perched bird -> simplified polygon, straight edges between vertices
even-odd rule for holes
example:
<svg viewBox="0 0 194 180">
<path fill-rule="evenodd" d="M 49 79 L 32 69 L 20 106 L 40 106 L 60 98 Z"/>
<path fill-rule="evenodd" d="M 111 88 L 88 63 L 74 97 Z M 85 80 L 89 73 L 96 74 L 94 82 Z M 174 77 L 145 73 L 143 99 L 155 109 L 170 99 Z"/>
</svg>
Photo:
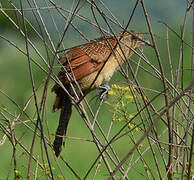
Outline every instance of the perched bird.
<svg viewBox="0 0 194 180">
<path fill-rule="evenodd" d="M 61 66 L 62 64 L 61 70 L 58 75 L 59 79 L 71 96 L 75 97 L 75 92 L 79 98 L 81 96 L 80 89 L 84 95 L 85 95 L 94 89 L 100 86 L 104 82 L 106 82 L 110 80 L 113 74 L 133 53 L 134 49 L 138 48 L 142 45 L 148 44 L 148 42 L 144 40 L 142 34 L 132 30 L 130 31 L 120 32 L 116 34 L 116 39 L 115 36 L 102 37 L 94 40 L 86 44 L 71 48 L 68 52 L 61 56 L 60 61 Z M 56 94 L 56 98 L 53 107 L 53 112 L 59 109 L 61 109 L 59 124 L 56 132 L 55 139 L 53 144 L 53 148 L 57 157 L 59 156 L 63 142 L 64 137 L 66 134 L 68 124 L 72 111 L 72 101 L 68 94 L 64 90 L 59 84 L 55 84 L 52 89 Z"/>
</svg>

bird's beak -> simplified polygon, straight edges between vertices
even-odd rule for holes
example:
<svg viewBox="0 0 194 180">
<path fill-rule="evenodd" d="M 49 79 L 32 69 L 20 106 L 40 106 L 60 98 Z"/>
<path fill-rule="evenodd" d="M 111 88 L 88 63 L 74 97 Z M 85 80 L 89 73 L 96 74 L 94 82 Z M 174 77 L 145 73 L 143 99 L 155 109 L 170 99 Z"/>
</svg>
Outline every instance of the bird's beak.
<svg viewBox="0 0 194 180">
<path fill-rule="evenodd" d="M 153 46 L 150 42 L 150 41 L 146 39 L 142 41 L 144 44 L 145 45 L 153 47 Z"/>
<path fill-rule="evenodd" d="M 145 45 L 153 47 L 153 45 L 148 41 L 150 40 L 144 39 L 139 39 L 137 40 L 140 45 L 144 46 Z"/>
</svg>

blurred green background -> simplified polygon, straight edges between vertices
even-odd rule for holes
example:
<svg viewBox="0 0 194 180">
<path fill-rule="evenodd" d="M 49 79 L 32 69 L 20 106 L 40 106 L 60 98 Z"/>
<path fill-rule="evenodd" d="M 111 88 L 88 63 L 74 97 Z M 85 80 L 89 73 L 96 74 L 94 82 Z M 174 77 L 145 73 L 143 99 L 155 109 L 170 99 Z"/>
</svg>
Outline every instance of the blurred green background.
<svg viewBox="0 0 194 180">
<path fill-rule="evenodd" d="M 6 41 L 0 38 L 0 90 L 5 93 L 22 108 L 32 95 L 32 89 L 27 59 L 24 55 Z M 184 14 L 185 12 L 186 2 L 178 0 L 153 1 L 149 0 L 146 3 L 153 27 L 154 33 L 156 37 L 165 71 L 166 76 L 170 79 L 169 64 L 166 43 L 166 27 L 158 22 L 160 20 L 166 22 L 176 31 L 180 34 L 180 27 L 183 23 Z M 65 148 L 63 148 L 62 154 L 64 158 L 76 171 L 82 178 L 85 174 L 98 155 L 98 151 L 93 143 L 84 141 L 67 139 Z M 58 123 L 59 112 L 55 113 L 51 112 L 52 106 L 55 96 L 49 91 L 55 82 L 50 81 L 47 96 L 45 107 L 44 122 L 44 128 L 46 135 L 50 134 L 49 138 L 53 141 L 55 131 L 57 127 Z M 0 11 L 0 35 L 5 37 L 16 44 L 20 48 L 25 50 L 25 43 L 24 39 L 16 29 L 4 15 Z M 135 1 L 131 2 L 124 0 L 109 0 L 105 2 L 113 14 L 118 18 L 119 22 L 126 24 Z M 13 179 L 13 169 L 10 169 L 12 161 L 12 146 L 7 139 L 5 144 L 0 147 L 0 180 L 7 179 L 10 170 L 10 179 Z M 84 122 L 79 116 L 78 112 L 74 109 L 68 129 L 67 135 L 73 137 L 78 137 L 93 140 Z M 32 122 L 28 124 L 28 118 L 24 115 L 22 115 L 19 122 L 16 127 L 14 136 L 22 138 L 19 140 L 29 149 L 32 142 L 33 132 L 26 127 L 20 122 L 24 122 L 33 128 Z M 5 113 L 7 117 L 12 120 L 20 111 L 4 94 L 0 93 L 0 102 L 1 112 Z M 161 91 L 160 90 L 162 86 L 159 80 L 153 78 L 141 69 L 138 74 L 138 80 L 143 87 Z M 140 32 L 148 32 L 144 17 L 140 6 L 139 6 L 128 29 L 134 29 Z M 42 96 L 43 88 L 46 79 L 46 75 L 38 66 L 33 65 L 33 70 L 35 85 L 37 89 L 38 98 Z M 17 144 L 17 166 L 21 177 L 26 178 L 28 155 L 26 155 L 21 147 Z M 98 121 L 106 133 L 111 122 L 112 113 L 109 106 L 104 104 L 100 112 Z M 176 69 L 179 55 L 179 45 L 180 41 L 174 34 L 169 32 L 169 39 L 174 69 Z M 65 47 L 71 47 L 85 42 L 79 37 L 78 33 L 76 33 L 70 28 L 64 41 Z M 113 145 L 121 158 L 127 153 L 131 146 L 129 139 L 125 137 Z M 73 20 L 80 30 L 87 34 L 90 39 L 97 38 L 96 31 L 93 27 L 89 27 L 78 19 Z M 43 43 L 39 41 L 34 32 L 29 32 L 29 37 L 39 50 L 46 58 L 46 53 Z M 184 69 L 191 69 L 191 49 L 184 45 Z M 143 171 L 143 165 L 137 164 L 133 172 L 129 172 L 130 179 L 138 179 L 143 177 L 137 171 Z M 154 51 L 149 47 L 145 47 L 144 52 L 151 62 L 157 67 L 156 57 L 154 55 Z M 49 152 L 54 169 L 54 174 L 60 179 L 60 171 L 54 158 L 53 152 L 49 148 Z M 25 113 L 35 120 L 36 116 L 34 104 L 33 98 Z M 61 161 L 58 161 L 67 179 L 76 179 L 69 170 Z M 83 6 L 79 13 L 86 17 L 91 17 L 91 10 L 88 5 L 83 2 Z M 116 73 L 110 83 L 126 85 L 124 80 L 119 73 Z M 41 152 L 40 139 L 36 139 L 34 153 L 36 157 L 40 159 Z M 92 100 L 97 92 L 95 91 L 87 97 L 95 113 L 97 106 L 96 100 Z M 188 23 L 185 35 L 185 41 L 191 44 L 191 23 Z M 97 179 L 106 179 L 108 174 L 103 164 Z M 184 87 L 189 83 L 191 75 L 190 71 L 184 71 Z M 50 25 L 48 19 L 47 26 L 52 39 L 56 43 L 54 28 Z M 32 57 L 46 69 L 46 66 L 35 52 L 31 51 Z M 116 122 L 113 127 L 112 136 L 124 125 Z M 44 172 L 38 168 L 39 179 L 45 179 Z M 32 21 L 32 23 L 37 24 L 29 10 L 26 14 Z M 151 153 L 147 152 L 145 156 L 152 165 Z M 57 22 L 58 27 L 61 23 L 60 31 L 65 26 L 65 22 Z M 132 104 L 130 110 L 132 114 L 136 111 L 135 105 Z M 6 8 L 6 1 L 0 0 L 1 5 Z M 71 2 L 66 0 L 66 7 L 70 8 Z M 153 103 L 157 106 L 161 105 L 162 100 Z M 59 68 L 56 62 L 54 71 L 58 72 Z M 162 124 L 158 124 L 157 128 L 162 131 Z M 2 124 L 6 124 L 3 117 L 1 117 Z M 0 130 L 0 140 L 4 134 Z M 33 169 L 36 169 L 36 163 L 33 162 Z M 41 14 L 45 19 L 46 11 Z M 7 12 L 14 17 L 14 12 Z M 148 95 L 152 97 L 156 94 L 152 93 Z M 132 59 L 137 60 L 138 58 L 134 56 Z M 137 137 L 141 134 L 135 133 Z M 146 147 L 147 142 L 143 143 Z M 114 27 L 116 31 L 119 28 Z M 136 65 L 132 64 L 134 69 Z M 148 40 L 149 36 L 145 35 Z M 55 1 L 60 4 L 60 1 Z"/>
</svg>

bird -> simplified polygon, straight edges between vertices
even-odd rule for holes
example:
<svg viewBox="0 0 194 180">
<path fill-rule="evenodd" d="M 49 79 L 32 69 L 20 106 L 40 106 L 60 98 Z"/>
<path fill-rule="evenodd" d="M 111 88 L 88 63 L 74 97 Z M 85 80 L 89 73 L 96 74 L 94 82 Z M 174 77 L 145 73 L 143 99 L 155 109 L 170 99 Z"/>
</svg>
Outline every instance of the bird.
<svg viewBox="0 0 194 180">
<path fill-rule="evenodd" d="M 103 87 L 103 83 L 109 82 L 115 71 L 119 69 L 123 63 L 129 59 L 136 49 L 143 45 L 149 45 L 149 42 L 145 40 L 142 33 L 139 33 L 133 30 L 127 30 L 119 32 L 114 36 L 104 36 L 93 40 L 87 43 L 71 48 L 60 57 L 59 61 L 61 66 L 61 70 L 58 74 L 58 78 L 63 85 L 67 91 L 58 83 L 53 86 L 51 91 L 56 93 L 56 97 L 53 106 L 53 113 L 60 109 L 61 110 L 58 127 L 56 131 L 55 138 L 53 143 L 53 147 L 56 157 L 60 155 L 62 148 L 63 142 L 66 135 L 68 125 L 72 112 L 72 106 L 73 104 L 72 99 L 70 96 L 74 97 L 78 96 L 79 97 L 86 95 L 93 90 L 99 87 Z"/>
</svg>

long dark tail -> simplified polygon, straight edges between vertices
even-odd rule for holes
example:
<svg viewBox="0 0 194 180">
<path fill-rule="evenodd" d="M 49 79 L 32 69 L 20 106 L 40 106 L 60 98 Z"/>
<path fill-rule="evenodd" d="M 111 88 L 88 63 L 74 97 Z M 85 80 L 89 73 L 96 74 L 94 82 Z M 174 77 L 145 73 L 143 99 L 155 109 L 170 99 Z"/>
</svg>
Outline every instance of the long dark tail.
<svg viewBox="0 0 194 180">
<path fill-rule="evenodd" d="M 59 122 L 57 130 L 55 135 L 55 139 L 53 145 L 53 149 L 54 147 L 55 154 L 57 157 L 59 156 L 62 149 L 63 141 L 64 137 L 66 134 L 68 123 L 71 116 L 72 110 L 72 104 L 71 100 L 67 94 L 61 99 L 61 110 Z"/>
</svg>

